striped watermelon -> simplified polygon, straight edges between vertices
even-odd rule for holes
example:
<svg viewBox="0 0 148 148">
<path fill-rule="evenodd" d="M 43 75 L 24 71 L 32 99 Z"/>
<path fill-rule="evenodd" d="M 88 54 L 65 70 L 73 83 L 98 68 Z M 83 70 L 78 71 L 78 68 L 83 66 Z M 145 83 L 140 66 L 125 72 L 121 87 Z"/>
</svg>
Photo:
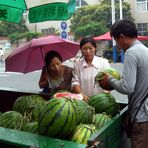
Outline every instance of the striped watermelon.
<svg viewBox="0 0 148 148">
<path fill-rule="evenodd" d="M 104 76 L 104 74 L 108 74 L 119 80 L 121 79 L 121 75 L 120 74 L 116 69 L 112 68 L 106 68 L 101 71 L 99 72 L 98 73 L 95 78 L 95 83 L 98 83 L 100 87 L 106 90 L 113 90 L 113 89 L 110 85 L 103 83 L 105 84 L 102 84 L 102 80 Z"/>
<path fill-rule="evenodd" d="M 106 114 L 114 116 L 115 115 L 118 113 L 120 108 L 119 109 L 119 105 L 116 101 L 113 95 L 109 93 L 101 92 L 103 93 L 101 93 L 91 96 L 88 103 L 89 105 L 94 107 L 95 109 L 95 113 L 100 113 L 105 112 Z"/>
<path fill-rule="evenodd" d="M 63 139 L 64 138 L 68 137 L 70 133 L 74 130 L 77 124 L 77 118 L 76 109 L 71 99 L 62 98 L 60 99 L 56 99 L 56 98 L 48 101 L 48 102 L 43 108 L 39 115 L 38 123 L 39 127 L 40 134 L 47 136 L 59 138 Z"/>
<path fill-rule="evenodd" d="M 23 115 L 15 111 L 6 111 L 8 112 L 3 112 L 5 113 L 1 114 L 0 119 L 0 126 L 7 128 L 21 130 L 21 129 L 25 124 L 29 122 L 29 120 L 25 117 L 23 117 Z"/>
<path fill-rule="evenodd" d="M 98 129 L 104 126 L 107 122 L 111 121 L 111 118 L 107 115 L 105 114 L 107 113 L 97 113 L 99 114 L 95 114 L 93 117 L 93 123 L 96 127 Z"/>
<path fill-rule="evenodd" d="M 22 129 L 24 131 L 31 133 L 38 134 L 39 132 L 38 122 L 34 121 L 36 122 L 31 122 L 25 125 Z"/>
<path fill-rule="evenodd" d="M 78 125 L 74 131 L 74 132 L 71 139 L 72 141 L 78 143 L 87 144 L 87 142 L 91 135 L 95 133 L 96 129 L 96 127 L 92 124 L 82 124 Z"/>
<path fill-rule="evenodd" d="M 80 123 L 83 124 L 81 123 L 86 124 L 84 123 L 88 124 L 91 124 L 93 119 L 93 115 L 95 114 L 95 111 L 93 107 L 88 105 L 86 102 L 79 100 L 74 100 L 75 105 L 76 105 L 77 114 L 78 118 L 77 116 L 78 120 L 77 118 L 78 124 Z"/>
<path fill-rule="evenodd" d="M 17 99 L 14 103 L 13 106 L 13 110 L 18 112 L 22 114 L 22 115 L 29 116 L 27 117 L 31 120 L 29 121 L 37 121 L 38 119 L 38 115 L 43 106 L 45 105 L 46 101 L 41 97 L 37 95 L 24 95 L 26 96 L 22 96 L 18 98 Z"/>
</svg>

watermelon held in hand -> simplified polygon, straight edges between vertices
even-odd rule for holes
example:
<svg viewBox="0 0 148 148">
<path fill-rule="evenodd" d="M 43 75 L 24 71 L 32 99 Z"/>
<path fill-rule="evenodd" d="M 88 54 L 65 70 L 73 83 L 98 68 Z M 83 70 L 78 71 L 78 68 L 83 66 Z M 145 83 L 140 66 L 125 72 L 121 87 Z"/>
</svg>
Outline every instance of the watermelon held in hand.
<svg viewBox="0 0 148 148">
<path fill-rule="evenodd" d="M 122 79 L 121 78 L 121 76 L 119 72 L 117 72 L 119 71 L 113 68 L 106 68 L 101 71 L 99 72 L 98 73 L 95 78 L 95 83 L 97 84 L 98 83 L 100 87 L 106 90 L 113 90 L 113 87 L 109 85 L 109 84 L 108 80 L 104 81 L 105 77 L 105 75 L 109 75 L 117 79 L 118 80 Z"/>
<path fill-rule="evenodd" d="M 65 98 L 72 99 L 83 100 L 83 98 L 82 94 L 78 94 L 67 92 L 58 92 L 54 94 L 53 97 L 54 98 Z"/>
</svg>

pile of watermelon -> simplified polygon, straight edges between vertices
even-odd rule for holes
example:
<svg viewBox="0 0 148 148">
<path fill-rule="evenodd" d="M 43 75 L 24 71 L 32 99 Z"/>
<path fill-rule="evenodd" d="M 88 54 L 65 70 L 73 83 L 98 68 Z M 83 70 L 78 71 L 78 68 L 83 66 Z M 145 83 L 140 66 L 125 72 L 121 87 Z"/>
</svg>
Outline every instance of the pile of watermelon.
<svg viewBox="0 0 148 148">
<path fill-rule="evenodd" d="M 44 100 L 41 96 L 37 95 L 25 95 L 16 99 L 16 100 L 13 105 L 12 110 L 13 111 L 8 111 L 1 114 L 0 117 L 0 126 L 7 128 L 9 128 L 23 131 L 27 131 L 31 133 L 39 133 L 38 123 L 38 119 L 39 113 L 40 113 L 42 108 L 46 103 L 47 101 Z"/>
<path fill-rule="evenodd" d="M 100 93 L 91 97 L 88 103 L 83 101 L 82 95 L 70 93 L 71 92 L 56 92 L 50 100 L 46 101 L 41 97 L 37 95 L 21 96 L 14 102 L 13 107 L 13 111 L 9 111 L 1 114 L 0 117 L 0 126 L 28 132 L 61 139 L 70 140 L 74 142 L 86 144 L 91 135 L 98 131 L 102 127 L 106 124 L 110 122 L 115 115 L 119 112 L 119 106 L 116 102 L 114 96 L 108 93 Z"/>
</svg>

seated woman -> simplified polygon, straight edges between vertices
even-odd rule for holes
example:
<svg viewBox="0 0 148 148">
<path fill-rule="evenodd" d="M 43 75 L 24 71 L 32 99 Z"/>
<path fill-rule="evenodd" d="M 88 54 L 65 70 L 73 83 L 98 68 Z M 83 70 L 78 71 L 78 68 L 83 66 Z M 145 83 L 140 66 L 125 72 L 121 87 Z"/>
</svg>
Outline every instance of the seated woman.
<svg viewBox="0 0 148 148">
<path fill-rule="evenodd" d="M 62 58 L 58 52 L 54 51 L 49 51 L 45 56 L 45 65 L 42 70 L 40 78 L 39 83 L 38 82 L 40 88 L 43 89 L 43 92 L 50 93 L 51 95 L 55 92 L 59 90 L 70 90 L 71 88 L 72 70 L 72 68 L 64 65 L 62 65 Z"/>
</svg>

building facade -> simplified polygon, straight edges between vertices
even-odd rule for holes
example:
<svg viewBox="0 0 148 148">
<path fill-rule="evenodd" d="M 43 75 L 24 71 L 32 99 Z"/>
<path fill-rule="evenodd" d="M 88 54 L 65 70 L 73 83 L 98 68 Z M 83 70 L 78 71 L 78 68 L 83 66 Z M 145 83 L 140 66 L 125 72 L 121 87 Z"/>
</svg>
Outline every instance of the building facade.
<svg viewBox="0 0 148 148">
<path fill-rule="evenodd" d="M 148 0 L 123 0 L 126 2 L 130 4 L 132 16 L 134 19 L 137 26 L 139 35 L 148 35 Z M 57 31 L 60 32 L 60 26 L 62 21 L 48 21 L 39 23 L 35 23 L 31 24 L 27 21 L 26 21 L 27 27 L 28 25 L 29 30 L 37 32 L 48 33 L 46 34 L 52 33 L 52 32 L 55 27 Z M 78 8 L 85 5 L 93 5 L 97 4 L 102 0 L 76 0 L 76 8 Z M 29 6 L 32 6 L 38 1 L 34 0 L 29 0 L 28 3 Z M 70 20 L 67 20 L 66 22 L 68 25 L 67 30 L 69 33 Z M 37 0 L 41 3 L 43 2 L 45 3 L 49 0 Z M 62 3 L 63 2 L 68 2 L 68 0 L 61 0 Z M 59 2 L 60 0 L 52 0 L 52 2 L 56 2 L 57 1 Z M 25 19 L 27 20 L 27 18 Z"/>
<path fill-rule="evenodd" d="M 60 32 L 61 28 L 61 25 L 62 21 L 49 21 L 38 23 L 32 23 L 30 24 L 27 17 L 27 13 L 26 16 L 26 24 L 30 31 L 37 32 L 41 32 L 45 34 L 47 33 L 48 34 L 52 34 L 52 32 L 54 29 L 55 28 L 57 32 Z M 78 8 L 82 6 L 89 5 L 93 5 L 99 3 L 100 0 L 76 0 L 76 8 Z M 29 7 L 35 6 L 33 5 L 36 4 L 37 1 L 35 0 L 28 0 L 27 3 Z M 67 32 L 70 32 L 69 25 L 70 27 L 70 20 L 65 21 L 67 24 Z M 46 3 L 50 0 L 38 0 L 38 4 L 41 4 L 42 2 Z M 60 0 L 52 0 L 49 2 L 60 2 Z M 61 2 L 68 2 L 68 0 L 61 0 Z"/>
<path fill-rule="evenodd" d="M 137 26 L 139 35 L 148 35 L 148 0 L 124 0 L 130 4 L 131 8 L 132 17 L 133 17 Z"/>
</svg>

